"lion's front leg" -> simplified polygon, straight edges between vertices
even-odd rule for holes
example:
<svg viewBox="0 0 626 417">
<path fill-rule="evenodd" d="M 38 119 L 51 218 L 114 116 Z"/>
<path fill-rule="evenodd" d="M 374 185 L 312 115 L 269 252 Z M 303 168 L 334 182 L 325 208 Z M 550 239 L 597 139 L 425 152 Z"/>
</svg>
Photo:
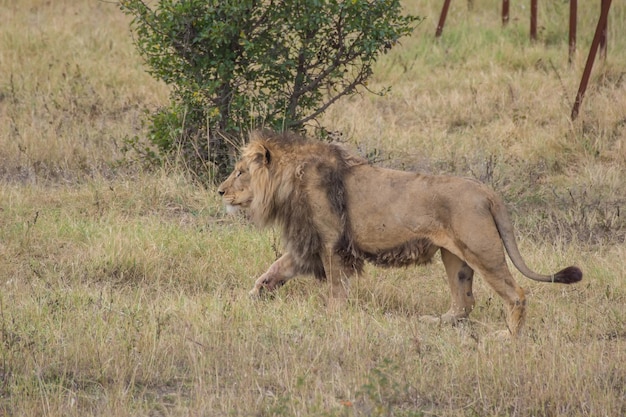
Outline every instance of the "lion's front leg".
<svg viewBox="0 0 626 417">
<path fill-rule="evenodd" d="M 323 259 L 324 266 L 326 277 L 330 284 L 329 305 L 341 305 L 346 301 L 349 289 L 349 280 L 356 272 L 353 268 L 346 266 L 338 255 L 333 250 L 328 249 Z"/>
<path fill-rule="evenodd" d="M 266 290 L 270 292 L 283 285 L 290 279 L 297 275 L 297 271 L 294 260 L 290 253 L 286 253 L 274 262 L 265 273 L 260 276 L 256 281 L 253 289 L 249 292 L 250 296 L 256 297 L 260 296 L 262 291 Z"/>
</svg>

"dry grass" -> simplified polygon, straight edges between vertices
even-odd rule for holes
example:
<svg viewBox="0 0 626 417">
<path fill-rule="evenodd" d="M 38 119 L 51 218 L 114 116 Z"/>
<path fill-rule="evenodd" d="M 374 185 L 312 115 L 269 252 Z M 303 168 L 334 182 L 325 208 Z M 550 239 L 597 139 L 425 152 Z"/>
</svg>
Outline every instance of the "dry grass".
<svg viewBox="0 0 626 417">
<path fill-rule="evenodd" d="M 595 23 L 596 2 L 579 2 L 579 52 L 572 67 L 567 64 L 567 2 L 540 2 L 540 42 L 527 42 L 528 10 L 513 4 L 511 25 L 500 28 L 499 1 L 476 2 L 471 12 L 464 2 L 453 2 L 442 40 L 432 39 L 440 5 L 439 1 L 405 2 L 414 12 L 428 16 L 415 35 L 382 59 L 370 87 L 393 86 L 384 98 L 365 94 L 338 103 L 321 121 L 367 155 L 385 165 L 480 177 L 505 196 L 513 212 L 523 253 L 533 268 L 547 273 L 574 262 L 585 270 L 585 281 L 572 287 L 541 285 L 519 278 L 529 293 L 528 335 L 515 344 L 489 337 L 505 326 L 500 301 L 479 278 L 476 283 L 477 306 L 471 321 L 461 326 L 436 328 L 419 322 L 419 315 L 445 312 L 449 303 L 441 264 L 401 270 L 368 269 L 368 275 L 354 283 L 350 301 L 344 310 L 328 313 L 325 306 L 327 288 L 308 278 L 288 283 L 274 298 L 255 303 L 245 297 L 254 280 L 275 257 L 276 233 L 257 231 L 243 220 L 225 217 L 213 190 L 200 187 L 176 166 L 145 173 L 122 149 L 125 138 L 143 134 L 143 110 L 167 103 L 167 88 L 153 81 L 144 71 L 132 45 L 127 20 L 111 2 L 89 1 L 0 0 L 0 225 L 0 415 L 85 416 L 169 415 L 298 416 L 610 416 L 626 414 L 626 263 L 623 174 L 626 163 L 626 39 L 620 33 L 626 10 L 620 2 L 612 4 L 607 63 L 597 62 L 579 120 L 573 123 L 568 118 Z"/>
</svg>

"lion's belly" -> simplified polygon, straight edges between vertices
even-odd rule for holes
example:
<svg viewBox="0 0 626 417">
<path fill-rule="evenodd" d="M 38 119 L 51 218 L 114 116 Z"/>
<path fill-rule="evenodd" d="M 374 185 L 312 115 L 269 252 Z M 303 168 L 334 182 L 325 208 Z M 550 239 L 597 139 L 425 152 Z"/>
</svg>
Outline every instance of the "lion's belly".
<svg viewBox="0 0 626 417">
<path fill-rule="evenodd" d="M 357 220 L 353 217 L 351 223 L 354 233 L 355 240 L 360 248 L 369 252 L 385 249 L 396 246 L 401 243 L 406 242 L 426 236 L 427 234 L 418 233 L 409 226 L 398 227 L 397 220 L 388 217 L 384 218 L 376 215 L 376 219 L 372 218 Z"/>
<path fill-rule="evenodd" d="M 391 213 L 382 213 L 382 216 L 372 216 L 365 219 L 357 220 L 352 224 L 354 232 L 355 246 L 362 251 L 366 260 L 376 265 L 386 267 L 401 267 L 416 264 L 428 263 L 441 245 L 436 232 L 428 232 L 424 229 L 416 226 L 415 222 L 409 223 L 400 220 Z"/>
<path fill-rule="evenodd" d="M 448 240 L 445 234 L 440 231 L 417 228 L 405 227 L 396 227 L 388 225 L 393 222 L 380 221 L 374 224 L 369 224 L 364 227 L 360 227 L 359 222 L 353 225 L 355 243 L 360 250 L 370 253 L 379 253 L 387 251 L 392 251 L 402 246 L 411 248 L 415 246 L 414 242 L 419 242 L 418 246 L 422 246 L 427 240 L 430 245 L 441 247 Z"/>
</svg>

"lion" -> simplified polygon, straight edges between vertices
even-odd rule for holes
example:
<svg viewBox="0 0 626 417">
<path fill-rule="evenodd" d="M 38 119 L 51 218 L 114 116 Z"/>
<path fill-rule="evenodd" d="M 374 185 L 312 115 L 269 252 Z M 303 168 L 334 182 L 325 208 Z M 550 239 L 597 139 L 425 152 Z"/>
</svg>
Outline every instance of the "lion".
<svg viewBox="0 0 626 417">
<path fill-rule="evenodd" d="M 346 299 L 350 277 L 361 275 L 366 261 L 380 267 L 403 267 L 428 263 L 439 250 L 444 265 L 451 296 L 451 307 L 438 320 L 452 324 L 468 317 L 475 305 L 472 287 L 474 272 L 478 272 L 502 299 L 506 308 L 508 332 L 515 337 L 520 334 L 526 315 L 525 293 L 512 276 L 505 258 L 505 250 L 513 264 L 523 275 L 535 281 L 569 284 L 581 281 L 583 272 L 576 266 L 567 267 L 552 275 L 541 275 L 531 270 L 524 261 L 517 246 L 512 223 L 504 203 L 490 188 L 476 180 L 451 176 L 433 175 L 388 169 L 372 165 L 362 158 L 351 154 L 343 145 L 312 140 L 294 133 L 277 133 L 265 130 L 252 132 L 233 171 L 218 189 L 229 212 L 245 208 L 258 226 L 279 226 L 286 251 L 256 281 L 250 295 L 259 296 L 262 290 L 272 291 L 298 275 L 311 275 L 330 282 L 330 299 Z"/>
</svg>

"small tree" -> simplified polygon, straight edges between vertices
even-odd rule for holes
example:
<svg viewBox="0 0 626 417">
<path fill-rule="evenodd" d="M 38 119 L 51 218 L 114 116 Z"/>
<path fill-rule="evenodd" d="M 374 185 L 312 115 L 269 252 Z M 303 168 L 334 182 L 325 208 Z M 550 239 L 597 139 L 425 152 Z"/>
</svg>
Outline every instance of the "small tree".
<svg viewBox="0 0 626 417">
<path fill-rule="evenodd" d="M 152 7 L 142 0 L 122 0 L 120 4 L 123 12 L 133 17 L 131 27 L 135 34 L 135 43 L 148 65 L 150 73 L 172 87 L 171 105 L 151 115 L 150 139 L 163 152 L 180 151 L 191 160 L 207 162 L 221 174 L 229 168 L 232 145 L 247 130 L 261 126 L 278 130 L 289 129 L 296 130 L 317 117 L 341 97 L 355 92 L 358 87 L 365 85 L 378 56 L 389 49 L 402 37 L 410 34 L 418 17 L 402 14 L 399 0 L 159 0 Z"/>
</svg>

